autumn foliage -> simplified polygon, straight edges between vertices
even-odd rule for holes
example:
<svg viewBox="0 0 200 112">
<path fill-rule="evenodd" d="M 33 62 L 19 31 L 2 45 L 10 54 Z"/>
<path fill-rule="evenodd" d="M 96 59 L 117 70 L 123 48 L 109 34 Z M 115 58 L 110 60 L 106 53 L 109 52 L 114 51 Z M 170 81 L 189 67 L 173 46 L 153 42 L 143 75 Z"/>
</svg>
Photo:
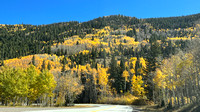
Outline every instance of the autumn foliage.
<svg viewBox="0 0 200 112">
<path fill-rule="evenodd" d="M 170 107 L 177 106 L 181 106 L 187 103 L 198 101 L 199 75 L 199 62 L 198 45 L 199 35 L 200 24 L 181 22 L 178 26 L 170 20 L 176 21 L 176 19 L 170 18 L 163 18 L 163 21 L 159 19 L 140 19 L 118 15 L 99 18 L 86 22 L 81 23 L 77 22 L 73 22 L 59 23 L 51 25 L 36 26 L 32 25 L 0 25 L 0 44 L 1 48 L 0 57 L 0 101 L 2 105 L 30 105 L 35 103 L 41 106 L 71 106 L 75 103 L 103 103 L 130 104 L 141 99 L 144 101 L 150 100 L 162 106 L 166 106 Z M 183 16 L 178 19 L 183 21 L 188 19 Z M 169 26 L 167 23 L 174 26 Z"/>
</svg>

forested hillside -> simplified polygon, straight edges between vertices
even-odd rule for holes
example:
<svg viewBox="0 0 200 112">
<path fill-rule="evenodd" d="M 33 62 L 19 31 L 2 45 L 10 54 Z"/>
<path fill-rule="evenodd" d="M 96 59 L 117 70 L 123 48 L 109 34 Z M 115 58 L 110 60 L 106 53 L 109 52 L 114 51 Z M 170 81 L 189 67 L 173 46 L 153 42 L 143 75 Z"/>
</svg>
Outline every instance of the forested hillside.
<svg viewBox="0 0 200 112">
<path fill-rule="evenodd" d="M 58 23 L 46 25 L 28 25 L 24 24 L 14 25 L 0 25 L 0 56 L 1 60 L 0 77 L 0 101 L 2 105 L 29 105 L 33 103 L 37 103 L 46 106 L 55 106 L 71 105 L 75 102 L 80 103 L 106 103 L 129 104 L 137 104 L 142 101 L 145 105 L 153 103 L 170 108 L 200 101 L 199 100 L 199 78 L 200 68 L 198 55 L 199 49 L 200 23 L 199 25 L 200 14 L 178 17 L 160 18 L 138 19 L 134 17 L 130 17 L 119 15 L 114 15 L 96 18 L 96 19 L 81 23 L 75 21 Z"/>
</svg>

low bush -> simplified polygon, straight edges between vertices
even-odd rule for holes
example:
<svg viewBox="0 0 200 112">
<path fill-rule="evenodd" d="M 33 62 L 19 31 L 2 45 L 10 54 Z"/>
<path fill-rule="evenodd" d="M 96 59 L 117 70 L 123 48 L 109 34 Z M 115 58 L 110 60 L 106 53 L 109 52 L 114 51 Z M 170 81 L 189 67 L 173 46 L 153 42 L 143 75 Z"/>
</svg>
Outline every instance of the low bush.
<svg viewBox="0 0 200 112">
<path fill-rule="evenodd" d="M 97 103 L 106 104 L 119 104 L 126 105 L 130 105 L 136 100 L 140 98 L 138 97 L 136 97 L 132 95 L 122 95 L 124 96 L 110 97 L 102 97 L 98 99 Z"/>
</svg>

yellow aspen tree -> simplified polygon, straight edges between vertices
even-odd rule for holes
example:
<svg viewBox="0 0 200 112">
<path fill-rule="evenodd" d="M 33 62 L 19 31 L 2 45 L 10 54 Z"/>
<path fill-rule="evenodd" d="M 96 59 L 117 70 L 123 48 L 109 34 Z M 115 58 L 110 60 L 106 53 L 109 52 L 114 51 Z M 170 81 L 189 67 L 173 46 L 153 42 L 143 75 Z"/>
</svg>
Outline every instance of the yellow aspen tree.
<svg viewBox="0 0 200 112">
<path fill-rule="evenodd" d="M 44 70 L 41 72 L 37 78 L 37 85 L 39 92 L 38 90 L 39 96 L 40 96 L 44 99 L 43 104 L 43 106 L 46 106 L 50 105 L 48 104 L 49 100 L 48 102 L 49 97 L 52 97 L 53 95 L 53 90 L 55 89 L 56 85 L 56 84 L 53 74 L 51 74 L 47 69 L 45 70 Z"/>
<path fill-rule="evenodd" d="M 137 59 L 137 57 L 131 57 L 129 60 L 129 64 L 130 72 L 131 74 L 135 74 L 135 67 Z"/>
<path fill-rule="evenodd" d="M 98 83 L 100 86 L 100 91 L 102 92 L 102 96 L 106 94 L 104 93 L 107 93 L 108 83 L 108 78 L 110 74 L 107 73 L 107 69 L 105 68 L 99 68 L 98 71 L 98 82 L 100 83 Z"/>
<path fill-rule="evenodd" d="M 124 89 L 126 92 L 126 83 L 129 82 L 128 77 L 130 77 L 129 73 L 126 69 L 125 71 L 123 71 L 122 77 L 124 77 L 125 81 L 124 80 L 125 84 Z"/>
<path fill-rule="evenodd" d="M 139 63 L 141 66 L 137 71 L 144 76 L 145 75 L 147 74 L 145 72 L 147 64 L 146 60 L 142 57 L 140 59 L 139 57 L 139 62 L 141 63 Z"/>
<path fill-rule="evenodd" d="M 130 66 L 132 66 L 129 68 L 135 68 L 136 60 L 137 62 L 137 57 L 131 57 L 129 61 L 130 62 Z"/>
<path fill-rule="evenodd" d="M 40 93 L 39 94 L 41 95 L 46 93 L 47 94 L 50 96 L 52 96 L 52 92 L 55 88 L 56 84 L 53 74 L 52 74 L 47 70 L 43 70 L 40 74 L 37 79 L 38 81 L 37 85 L 40 86 L 40 92 L 39 90 Z"/>
<path fill-rule="evenodd" d="M 0 94 L 2 98 L 3 96 L 4 101 L 8 102 L 10 101 L 14 102 L 13 103 L 14 106 L 15 104 L 19 98 L 27 96 L 28 92 L 28 83 L 27 76 L 23 70 L 24 69 L 19 68 L 15 68 L 3 67 L 2 69 L 1 67 L 0 76 Z"/>
<path fill-rule="evenodd" d="M 30 101 L 30 103 L 37 99 L 39 95 L 39 91 L 38 88 L 39 90 L 37 83 L 37 77 L 38 77 L 40 72 L 35 66 L 31 65 L 26 69 L 26 73 L 29 81 L 29 90 L 28 94 L 29 92 L 28 96 L 27 96 Z"/>
<path fill-rule="evenodd" d="M 141 97 L 145 95 L 145 91 L 143 86 L 144 86 L 142 78 L 143 77 L 139 75 L 137 76 L 133 75 L 132 80 L 131 82 L 132 86 L 131 88 L 134 94 L 134 95 L 138 96 L 142 96 Z"/>
<path fill-rule="evenodd" d="M 166 86 L 166 78 L 165 80 L 166 76 L 166 74 L 165 76 L 159 68 L 158 69 L 157 67 L 155 76 L 153 80 L 156 85 L 161 88 L 163 87 L 164 89 Z"/>
</svg>

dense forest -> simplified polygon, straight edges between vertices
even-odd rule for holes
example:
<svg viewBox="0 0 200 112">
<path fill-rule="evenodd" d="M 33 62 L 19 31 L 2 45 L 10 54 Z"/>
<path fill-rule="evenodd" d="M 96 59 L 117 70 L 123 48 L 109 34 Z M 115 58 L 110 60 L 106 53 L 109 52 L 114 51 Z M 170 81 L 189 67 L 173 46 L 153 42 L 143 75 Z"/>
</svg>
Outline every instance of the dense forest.
<svg viewBox="0 0 200 112">
<path fill-rule="evenodd" d="M 199 96 L 200 87 L 199 78 L 200 69 L 199 60 L 199 49 L 200 23 L 199 25 L 200 14 L 178 17 L 141 19 L 120 15 L 115 15 L 100 17 L 90 21 L 81 23 L 75 21 L 58 23 L 46 25 L 28 25 L 24 24 L 10 25 L 0 24 L 0 67 L 0 101 L 2 105 L 30 105 L 34 103 L 41 104 L 41 106 L 70 106 L 74 103 L 98 103 L 137 104 L 141 103 L 148 104 L 154 103 L 168 108 L 178 107 L 187 104 L 198 102 L 200 101 Z"/>
</svg>

